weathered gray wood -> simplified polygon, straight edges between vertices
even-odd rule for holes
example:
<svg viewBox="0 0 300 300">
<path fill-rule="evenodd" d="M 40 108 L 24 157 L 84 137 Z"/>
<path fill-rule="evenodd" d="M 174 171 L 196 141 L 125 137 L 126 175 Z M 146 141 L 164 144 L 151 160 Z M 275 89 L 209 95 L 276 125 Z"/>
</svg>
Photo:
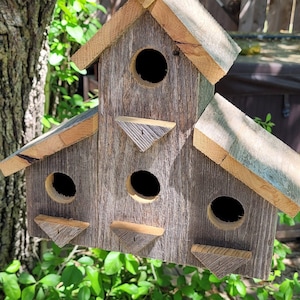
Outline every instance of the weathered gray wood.
<svg viewBox="0 0 300 300">
<path fill-rule="evenodd" d="M 163 235 L 164 229 L 146 225 L 127 222 L 118 221 L 114 221 L 110 227 L 113 232 L 119 237 L 120 241 L 130 253 L 136 254 L 155 240 L 159 237 Z"/>
<path fill-rule="evenodd" d="M 6 176 L 10 175 L 25 168 L 49 155 L 50 155 L 79 141 L 95 133 L 98 129 L 98 108 L 95 107 L 73 118 L 65 123 L 43 135 L 35 139 L 2 161 L 0 163 L 0 171 Z"/>
<path fill-rule="evenodd" d="M 87 228 L 89 227 L 89 223 L 85 222 L 77 221 L 78 220 L 60 218 L 43 215 L 39 215 L 33 219 L 38 225 L 48 236 L 52 240 L 60 247 L 62 247 L 69 243 L 77 236 L 81 233 Z"/>
<path fill-rule="evenodd" d="M 300 161 L 300 155 L 277 138 L 269 133 L 220 95 L 216 95 L 204 112 L 195 126 L 194 141 L 195 147 L 201 151 L 218 164 L 236 177 L 279 209 L 292 216 L 296 215 L 300 209 L 300 175 L 299 171 Z"/>
<path fill-rule="evenodd" d="M 229 70 L 237 56 L 240 50 L 238 46 L 197 0 L 186 0 L 183 2 L 176 0 L 157 0 L 153 1 L 139 0 L 129 0 L 93 38 L 73 55 L 72 59 L 80 69 L 86 68 L 93 63 L 100 54 L 122 36 L 135 21 L 140 18 L 146 9 L 147 9 L 162 27 L 171 37 L 175 41 L 177 45 L 207 79 L 213 84 L 220 80 Z"/>
<path fill-rule="evenodd" d="M 193 63 L 204 76 L 213 84 L 217 82 L 226 74 L 236 58 L 240 50 L 239 46 L 231 39 L 223 29 L 197 0 L 187 0 L 183 1 L 173 0 L 157 0 L 149 9 L 152 15 L 176 43 L 183 52 Z"/>
<path fill-rule="evenodd" d="M 247 251 L 220 247 L 216 247 L 204 245 L 193 245 L 191 251 L 203 265 L 218 277 L 221 278 L 234 272 L 243 265 L 248 263 L 252 256 L 251 251 Z"/>
<path fill-rule="evenodd" d="M 127 117 L 123 116 L 120 116 L 115 119 L 118 124 L 133 141 L 138 147 L 140 151 L 144 152 L 148 149 L 157 141 L 167 134 L 171 130 L 176 126 L 176 123 L 150 119 L 138 118 Z"/>
<path fill-rule="evenodd" d="M 32 221 L 38 214 L 75 219 L 90 223 L 89 227 L 71 243 L 118 251 L 129 251 L 112 232 L 110 226 L 115 220 L 157 227 L 166 229 L 164 233 L 139 252 L 140 256 L 151 257 L 181 264 L 203 266 L 191 252 L 192 245 L 201 244 L 243 250 L 252 252 L 252 257 L 247 264 L 238 268 L 237 272 L 251 277 L 268 278 L 277 221 L 277 209 L 193 147 L 192 131 L 204 108 L 201 103 L 207 103 L 213 94 L 203 95 L 198 86 L 206 83 L 195 67 L 178 49 L 176 45 L 149 14 L 145 14 L 112 47 L 104 51 L 100 57 L 99 78 L 100 103 L 99 108 L 99 132 L 92 136 L 26 168 L 29 230 L 33 236 L 47 237 L 43 231 Z M 123 132 L 114 119 L 122 115 L 175 122 L 176 127 L 143 154 Z M 137 51 L 146 47 L 154 48 L 165 56 L 168 66 L 168 72 L 163 81 L 151 87 L 141 85 L 130 71 L 131 59 Z M 207 208 L 214 199 L 223 195 L 232 197 L 240 201 L 245 211 L 243 223 L 235 230 L 222 230 L 212 224 L 207 215 Z M 154 200 L 141 203 L 133 199 L 127 190 L 126 183 L 131 174 L 140 170 L 146 170 L 156 177 L 160 186 L 160 191 Z M 47 176 L 54 172 L 64 173 L 72 178 L 76 187 L 75 200 L 69 204 L 60 204 L 50 199 L 44 187 Z M 213 92 L 210 83 L 207 91 Z"/>
</svg>

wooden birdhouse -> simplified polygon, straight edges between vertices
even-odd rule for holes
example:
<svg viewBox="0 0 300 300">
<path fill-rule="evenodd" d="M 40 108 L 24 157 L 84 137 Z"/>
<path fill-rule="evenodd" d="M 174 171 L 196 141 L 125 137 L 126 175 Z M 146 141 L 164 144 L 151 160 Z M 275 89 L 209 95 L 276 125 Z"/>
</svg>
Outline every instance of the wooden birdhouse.
<svg viewBox="0 0 300 300">
<path fill-rule="evenodd" d="M 277 220 L 277 208 L 293 216 L 299 211 L 300 198 L 300 156 L 262 128 L 218 94 L 214 96 L 214 84 L 228 72 L 240 49 L 196 0 L 129 0 L 72 59 L 83 70 L 95 61 L 99 61 L 99 106 L 75 118 L 30 143 L 0 163 L 1 171 L 7 176 L 26 167 L 28 225 L 31 235 L 51 239 L 61 246 L 69 243 L 131 253 L 186 265 L 204 266 L 220 277 L 232 272 L 259 278 L 267 278 L 269 273 Z"/>
</svg>

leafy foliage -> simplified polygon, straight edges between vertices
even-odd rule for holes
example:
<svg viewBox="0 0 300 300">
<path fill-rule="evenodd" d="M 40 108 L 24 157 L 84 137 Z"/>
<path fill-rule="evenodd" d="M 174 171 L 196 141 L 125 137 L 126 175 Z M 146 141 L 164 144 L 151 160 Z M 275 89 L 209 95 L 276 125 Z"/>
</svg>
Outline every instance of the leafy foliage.
<svg viewBox="0 0 300 300">
<path fill-rule="evenodd" d="M 297 272 L 291 279 L 285 278 L 282 282 L 278 282 L 281 272 L 278 268 L 274 270 L 268 281 L 253 279 L 245 281 L 241 276 L 233 274 L 220 279 L 208 271 L 188 266 L 181 266 L 173 264 L 166 264 L 156 259 L 145 259 L 132 255 L 92 248 L 87 249 L 77 247 L 61 249 L 53 243 L 51 249 L 44 253 L 41 260 L 33 270 L 31 274 L 21 270 L 20 262 L 15 259 L 0 275 L 0 297 L 2 292 L 7 299 L 22 299 L 27 300 L 38 299 L 77 299 L 81 300 L 96 299 L 173 299 L 177 300 L 186 299 L 193 299 L 197 300 L 204 299 L 214 300 L 231 299 L 241 299 L 250 300 L 254 299 L 265 300 L 269 299 L 284 300 L 293 299 L 293 295 L 300 295 L 300 285 Z M 287 253 L 285 247 L 280 246 L 275 252 L 282 257 Z"/>
<path fill-rule="evenodd" d="M 276 125 L 271 121 L 271 117 L 272 117 L 270 113 L 269 112 L 266 116 L 265 120 L 263 121 L 261 118 L 257 117 L 254 118 L 254 121 L 260 125 L 269 132 L 271 133 L 272 132 L 272 128 Z"/>
<path fill-rule="evenodd" d="M 76 49 L 81 45 L 91 38 L 101 26 L 95 13 L 100 10 L 105 12 L 105 8 L 94 0 L 58 0 L 56 6 L 52 22 L 48 34 L 48 41 L 50 49 L 47 80 L 45 88 L 46 99 L 45 114 L 43 121 L 44 127 L 48 128 L 74 116 L 96 105 L 97 101 L 84 102 L 82 96 L 76 93 L 77 88 L 78 74 L 86 74 L 86 70 L 80 71 L 71 60 L 71 56 Z"/>
</svg>

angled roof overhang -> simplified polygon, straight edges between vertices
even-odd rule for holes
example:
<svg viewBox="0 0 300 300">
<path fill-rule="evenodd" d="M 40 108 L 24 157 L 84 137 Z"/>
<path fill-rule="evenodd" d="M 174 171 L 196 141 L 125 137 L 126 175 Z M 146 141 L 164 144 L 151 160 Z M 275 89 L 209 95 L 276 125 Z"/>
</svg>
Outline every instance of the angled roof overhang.
<svg viewBox="0 0 300 300">
<path fill-rule="evenodd" d="M 228 71 L 232 65 L 240 51 L 240 48 L 197 0 L 187 0 L 183 1 L 175 0 L 129 0 L 93 37 L 74 54 L 72 58 L 79 69 L 85 69 L 95 62 L 96 60 L 104 50 L 113 45 L 127 30 L 131 25 L 148 10 L 152 16 L 173 40 L 176 44 L 186 56 L 205 77 L 213 84 L 220 80 Z"/>
</svg>

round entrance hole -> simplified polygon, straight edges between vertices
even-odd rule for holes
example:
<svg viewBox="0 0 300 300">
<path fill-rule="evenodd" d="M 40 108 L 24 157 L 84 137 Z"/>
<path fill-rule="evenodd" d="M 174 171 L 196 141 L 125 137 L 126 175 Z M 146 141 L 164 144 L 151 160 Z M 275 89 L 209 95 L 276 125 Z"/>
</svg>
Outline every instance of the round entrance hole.
<svg viewBox="0 0 300 300">
<path fill-rule="evenodd" d="M 243 223 L 244 219 L 244 213 L 245 215 L 244 209 L 241 203 L 237 200 L 233 198 L 225 196 L 221 196 L 212 201 L 208 207 L 208 216 L 210 220 L 214 225 L 220 229 L 227 230 L 232 230 L 237 228 Z"/>
<path fill-rule="evenodd" d="M 76 187 L 71 177 L 63 173 L 56 172 L 51 174 L 46 178 L 45 185 L 45 187 L 48 194 L 51 199 L 59 203 L 65 204 L 70 203 L 74 201 L 76 192 Z"/>
<path fill-rule="evenodd" d="M 137 202 L 146 203 L 150 203 L 157 199 L 158 196 L 160 192 L 160 185 L 158 180 L 156 176 L 149 172 L 144 170 L 140 170 L 133 173 L 127 178 L 126 187 L 128 192 L 133 199 L 139 201 Z"/>
<path fill-rule="evenodd" d="M 156 50 L 152 49 L 143 49 L 134 56 L 133 61 L 133 72 L 136 78 L 141 84 L 145 84 L 151 86 L 160 82 L 164 79 L 167 73 L 168 69 L 167 63 L 165 58 L 163 54 Z"/>
</svg>

